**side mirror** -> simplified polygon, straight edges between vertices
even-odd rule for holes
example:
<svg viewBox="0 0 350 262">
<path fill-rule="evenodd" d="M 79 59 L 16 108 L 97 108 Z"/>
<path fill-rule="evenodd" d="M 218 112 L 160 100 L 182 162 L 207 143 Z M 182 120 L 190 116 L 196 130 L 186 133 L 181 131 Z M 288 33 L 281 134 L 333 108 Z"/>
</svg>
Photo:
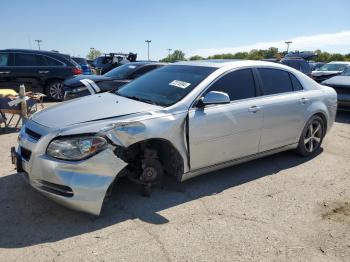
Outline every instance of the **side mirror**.
<svg viewBox="0 0 350 262">
<path fill-rule="evenodd" d="M 226 104 L 230 103 L 230 99 L 227 93 L 216 91 L 210 91 L 203 97 L 201 97 L 197 104 L 198 107 L 205 107 L 206 105 L 219 104 Z"/>
</svg>

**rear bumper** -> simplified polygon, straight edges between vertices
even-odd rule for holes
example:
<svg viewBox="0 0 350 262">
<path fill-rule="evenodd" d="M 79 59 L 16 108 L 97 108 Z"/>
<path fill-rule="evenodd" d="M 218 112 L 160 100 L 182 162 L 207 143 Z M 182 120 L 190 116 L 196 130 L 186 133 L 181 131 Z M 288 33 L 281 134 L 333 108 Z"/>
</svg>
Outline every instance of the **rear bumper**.
<svg viewBox="0 0 350 262">
<path fill-rule="evenodd" d="M 338 108 L 341 109 L 350 109 L 350 94 L 338 94 Z"/>
</svg>

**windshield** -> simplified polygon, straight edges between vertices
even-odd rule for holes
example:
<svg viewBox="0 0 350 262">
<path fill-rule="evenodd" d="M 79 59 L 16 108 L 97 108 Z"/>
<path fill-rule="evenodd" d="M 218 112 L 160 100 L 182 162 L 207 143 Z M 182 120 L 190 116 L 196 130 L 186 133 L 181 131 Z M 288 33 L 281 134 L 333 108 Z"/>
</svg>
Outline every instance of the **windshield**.
<svg viewBox="0 0 350 262">
<path fill-rule="evenodd" d="M 118 67 L 110 71 L 105 74 L 103 76 L 110 77 L 117 79 L 127 79 L 128 75 L 138 67 L 139 66 L 135 65 L 128 63 L 130 64 L 125 64 Z"/>
<path fill-rule="evenodd" d="M 318 71 L 343 71 L 347 65 L 348 64 L 337 64 L 333 63 L 335 64 L 326 64 L 321 67 L 316 70 Z"/>
<path fill-rule="evenodd" d="M 74 61 L 81 65 L 86 65 L 87 63 L 87 61 L 83 58 L 72 58 Z"/>
<path fill-rule="evenodd" d="M 169 106 L 179 101 L 189 93 L 202 81 L 218 68 L 195 66 L 170 65 L 153 71 L 144 75 L 119 89 L 116 93 L 118 95 L 145 102 L 163 106 Z"/>
<path fill-rule="evenodd" d="M 343 71 L 341 75 L 346 76 L 350 76 L 350 66 L 348 67 Z"/>
</svg>

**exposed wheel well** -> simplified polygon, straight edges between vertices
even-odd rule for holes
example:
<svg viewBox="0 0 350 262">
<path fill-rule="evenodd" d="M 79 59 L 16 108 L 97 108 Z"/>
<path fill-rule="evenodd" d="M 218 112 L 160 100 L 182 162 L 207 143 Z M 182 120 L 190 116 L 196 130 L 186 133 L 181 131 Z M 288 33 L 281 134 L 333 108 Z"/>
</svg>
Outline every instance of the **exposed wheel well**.
<svg viewBox="0 0 350 262">
<path fill-rule="evenodd" d="M 149 149 L 156 150 L 158 158 L 162 164 L 166 175 L 170 175 L 180 179 L 184 171 L 184 162 L 182 157 L 178 151 L 173 145 L 170 141 L 163 139 L 159 138 L 155 138 L 138 142 L 133 144 L 126 148 L 117 146 L 115 151 L 116 155 L 124 161 L 130 164 L 136 165 L 140 165 L 141 161 L 144 157 L 145 149 Z"/>
</svg>

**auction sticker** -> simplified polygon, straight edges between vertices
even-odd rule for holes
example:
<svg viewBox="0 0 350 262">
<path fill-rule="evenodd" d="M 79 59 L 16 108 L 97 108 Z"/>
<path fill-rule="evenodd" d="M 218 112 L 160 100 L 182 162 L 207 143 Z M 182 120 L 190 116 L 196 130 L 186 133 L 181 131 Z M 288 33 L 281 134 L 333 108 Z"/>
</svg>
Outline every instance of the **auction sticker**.
<svg viewBox="0 0 350 262">
<path fill-rule="evenodd" d="M 178 80 L 175 80 L 169 83 L 169 85 L 170 85 L 184 89 L 191 85 L 191 83 L 186 82 Z"/>
</svg>

